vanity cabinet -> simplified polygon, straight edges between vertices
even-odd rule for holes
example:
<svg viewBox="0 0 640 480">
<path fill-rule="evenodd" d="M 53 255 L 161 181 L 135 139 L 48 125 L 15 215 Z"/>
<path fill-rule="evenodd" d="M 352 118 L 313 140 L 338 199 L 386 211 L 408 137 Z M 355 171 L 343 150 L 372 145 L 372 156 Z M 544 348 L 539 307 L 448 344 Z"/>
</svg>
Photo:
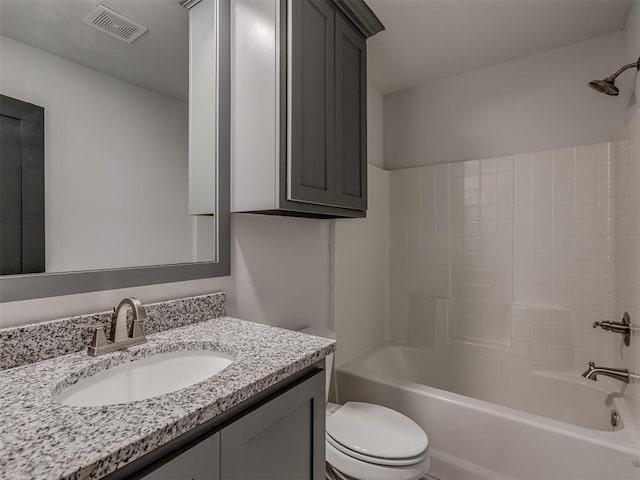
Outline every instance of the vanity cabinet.
<svg viewBox="0 0 640 480">
<path fill-rule="evenodd" d="M 363 1 L 346 2 L 339 0 L 232 0 L 232 106 L 234 114 L 232 124 L 232 211 L 241 212 L 320 217 L 364 217 L 367 209 L 367 171 L 366 38 L 384 28 Z M 256 31 L 256 19 L 260 19 L 260 29 Z"/>
<path fill-rule="evenodd" d="M 325 469 L 324 446 L 325 420 L 325 387 L 321 376 L 316 376 L 313 380 L 303 384 L 281 395 L 237 420 L 221 431 L 221 478 L 225 480 L 267 479 L 286 480 L 323 479 Z"/>
<path fill-rule="evenodd" d="M 325 430 L 325 370 L 314 368 L 294 380 L 287 380 L 258 395 L 219 417 L 174 440 L 108 476 L 109 480 L 120 478 L 135 478 L 147 480 L 288 480 L 324 480 L 325 470 L 324 440 Z"/>
<path fill-rule="evenodd" d="M 141 478 L 145 480 L 220 480 L 220 432 L 217 432 L 179 455 L 150 473 Z"/>
</svg>

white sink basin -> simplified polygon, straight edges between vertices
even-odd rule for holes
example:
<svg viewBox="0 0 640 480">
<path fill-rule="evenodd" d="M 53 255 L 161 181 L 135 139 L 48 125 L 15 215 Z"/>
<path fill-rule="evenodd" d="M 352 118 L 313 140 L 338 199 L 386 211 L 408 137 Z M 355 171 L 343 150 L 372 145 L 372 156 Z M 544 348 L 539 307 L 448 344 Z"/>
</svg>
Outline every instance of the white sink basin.
<svg viewBox="0 0 640 480">
<path fill-rule="evenodd" d="M 216 374 L 231 364 L 233 360 L 230 355 L 215 351 L 199 350 L 197 351 L 180 351 L 160 354 L 113 367 L 86 378 L 64 389 L 55 399 L 63 404 L 73 406 L 102 406 L 127 403 L 146 399 L 169 393 L 198 383 Z"/>
</svg>

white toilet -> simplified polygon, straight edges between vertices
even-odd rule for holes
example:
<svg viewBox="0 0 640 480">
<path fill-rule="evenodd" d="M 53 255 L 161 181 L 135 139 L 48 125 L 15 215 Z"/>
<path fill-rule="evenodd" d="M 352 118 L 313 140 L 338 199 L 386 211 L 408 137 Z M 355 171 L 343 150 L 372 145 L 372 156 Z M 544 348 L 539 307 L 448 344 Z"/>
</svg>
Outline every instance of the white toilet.
<svg viewBox="0 0 640 480">
<path fill-rule="evenodd" d="M 326 411 L 326 446 L 327 478 L 334 478 L 338 480 L 417 480 L 423 478 L 428 470 L 430 461 L 427 435 L 414 421 L 394 410 L 375 404 L 359 402 L 348 402 L 343 406 L 327 402 Z M 335 339 L 335 333 L 330 330 L 308 328 L 300 331 L 303 333 Z M 326 393 L 328 397 L 333 355 L 326 357 L 327 378 L 326 383 Z"/>
</svg>

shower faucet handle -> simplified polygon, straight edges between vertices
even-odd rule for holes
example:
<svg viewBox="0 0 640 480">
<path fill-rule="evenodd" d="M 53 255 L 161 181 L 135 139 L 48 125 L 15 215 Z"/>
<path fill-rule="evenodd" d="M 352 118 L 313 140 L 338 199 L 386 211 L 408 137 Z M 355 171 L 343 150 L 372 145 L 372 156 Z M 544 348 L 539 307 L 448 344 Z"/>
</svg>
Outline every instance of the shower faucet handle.
<svg viewBox="0 0 640 480">
<path fill-rule="evenodd" d="M 624 312 L 623 318 L 621 322 L 610 321 L 594 322 L 593 324 L 593 328 L 597 328 L 599 327 L 603 330 L 621 334 L 624 338 L 624 342 L 625 346 L 629 346 L 630 344 L 631 333 L 630 316 L 628 312 Z"/>
</svg>

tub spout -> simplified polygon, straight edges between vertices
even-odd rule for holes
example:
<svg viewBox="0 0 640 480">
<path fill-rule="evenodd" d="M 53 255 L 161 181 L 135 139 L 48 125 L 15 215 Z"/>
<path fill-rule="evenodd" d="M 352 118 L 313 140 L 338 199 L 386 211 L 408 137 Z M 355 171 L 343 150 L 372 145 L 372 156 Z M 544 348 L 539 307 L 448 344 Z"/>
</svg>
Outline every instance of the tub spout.
<svg viewBox="0 0 640 480">
<path fill-rule="evenodd" d="M 589 362 L 589 368 L 581 375 L 590 380 L 597 381 L 597 377 L 600 375 L 607 376 L 625 383 L 631 383 L 633 379 L 634 381 L 637 380 L 637 375 L 630 374 L 628 369 L 622 369 L 601 367 L 597 367 L 594 362 Z"/>
</svg>

